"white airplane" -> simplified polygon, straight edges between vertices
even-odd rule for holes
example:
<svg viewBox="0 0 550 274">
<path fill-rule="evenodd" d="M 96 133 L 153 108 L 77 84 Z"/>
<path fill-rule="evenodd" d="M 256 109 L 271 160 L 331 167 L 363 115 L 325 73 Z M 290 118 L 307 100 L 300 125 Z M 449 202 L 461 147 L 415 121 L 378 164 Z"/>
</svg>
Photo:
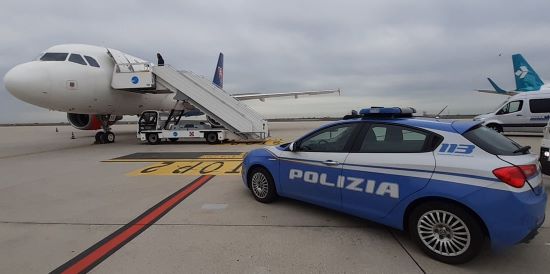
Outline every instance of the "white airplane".
<svg viewBox="0 0 550 274">
<path fill-rule="evenodd" d="M 93 130 L 104 129 L 96 134 L 96 142 L 101 143 L 107 143 L 114 142 L 115 136 L 110 130 L 110 125 L 121 119 L 123 115 L 139 115 L 145 110 L 154 110 L 167 111 L 173 108 L 176 101 L 172 92 L 159 92 L 154 90 L 128 91 L 113 89 L 111 85 L 115 63 L 114 58 L 123 58 L 130 63 L 137 63 L 152 64 L 144 60 L 116 50 L 97 46 L 78 44 L 64 44 L 51 47 L 43 52 L 36 60 L 18 65 L 8 71 L 4 78 L 4 83 L 8 91 L 14 96 L 21 100 L 37 106 L 57 111 L 66 112 L 69 123 L 74 127 L 81 130 Z M 301 95 L 314 95 L 341 92 L 337 90 L 306 91 L 282 93 L 252 93 L 231 95 L 237 100 L 247 100 L 258 99 L 264 102 L 265 98 L 288 96 L 297 97 Z M 213 83 L 223 88 L 223 54 L 220 53 Z M 202 115 L 203 113 L 188 103 L 183 106 L 187 116 Z"/>
</svg>

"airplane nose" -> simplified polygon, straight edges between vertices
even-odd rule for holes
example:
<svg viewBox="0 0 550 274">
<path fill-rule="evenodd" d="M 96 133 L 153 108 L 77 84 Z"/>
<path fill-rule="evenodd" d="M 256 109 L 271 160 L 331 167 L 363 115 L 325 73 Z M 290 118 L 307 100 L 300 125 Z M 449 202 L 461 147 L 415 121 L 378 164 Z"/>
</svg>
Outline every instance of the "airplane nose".
<svg viewBox="0 0 550 274">
<path fill-rule="evenodd" d="M 38 106 L 44 99 L 49 91 L 49 84 L 47 72 L 37 64 L 33 63 L 26 63 L 17 66 L 8 71 L 4 77 L 4 84 L 6 88 L 11 94 L 19 99 Z"/>
</svg>

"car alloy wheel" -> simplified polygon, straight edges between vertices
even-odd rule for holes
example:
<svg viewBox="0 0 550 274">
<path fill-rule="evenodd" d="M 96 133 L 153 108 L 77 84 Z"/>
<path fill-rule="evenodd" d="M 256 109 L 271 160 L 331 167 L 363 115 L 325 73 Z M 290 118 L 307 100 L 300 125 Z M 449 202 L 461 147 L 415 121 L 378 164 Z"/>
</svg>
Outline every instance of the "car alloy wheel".
<svg viewBox="0 0 550 274">
<path fill-rule="evenodd" d="M 425 213 L 421 216 L 417 224 L 417 231 L 423 244 L 432 251 L 443 256 L 457 256 L 465 252 L 468 248 L 470 246 L 471 238 L 470 232 L 466 224 L 457 216 L 449 212 L 441 210 L 433 210 Z"/>
<path fill-rule="evenodd" d="M 270 172 L 266 168 L 260 167 L 255 167 L 248 172 L 247 179 L 248 186 L 256 200 L 263 203 L 270 203 L 276 200 L 278 196 L 275 184 L 272 176 Z"/>
<path fill-rule="evenodd" d="M 251 188 L 254 193 L 255 196 L 261 199 L 262 199 L 266 198 L 269 190 L 269 186 L 268 181 L 264 174 L 260 172 L 256 172 L 252 177 L 251 182 Z"/>
</svg>

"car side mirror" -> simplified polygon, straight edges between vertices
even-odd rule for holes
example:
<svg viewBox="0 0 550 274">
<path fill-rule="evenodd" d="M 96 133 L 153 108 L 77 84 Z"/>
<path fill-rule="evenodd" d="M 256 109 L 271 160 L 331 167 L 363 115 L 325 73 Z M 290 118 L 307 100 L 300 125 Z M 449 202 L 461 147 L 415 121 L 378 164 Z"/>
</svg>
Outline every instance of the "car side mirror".
<svg viewBox="0 0 550 274">
<path fill-rule="evenodd" d="M 297 149 L 295 142 L 293 142 L 288 145 L 290 146 L 288 146 L 290 151 L 295 152 Z"/>
</svg>

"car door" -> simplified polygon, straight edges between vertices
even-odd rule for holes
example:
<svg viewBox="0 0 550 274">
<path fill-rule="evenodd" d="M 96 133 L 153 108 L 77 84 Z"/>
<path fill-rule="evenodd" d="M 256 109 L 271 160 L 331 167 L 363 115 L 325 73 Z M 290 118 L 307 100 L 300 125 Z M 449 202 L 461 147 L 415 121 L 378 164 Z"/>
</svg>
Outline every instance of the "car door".
<svg viewBox="0 0 550 274">
<path fill-rule="evenodd" d="M 351 147 L 351 141 L 356 135 L 359 125 L 358 123 L 344 123 L 323 128 L 310 134 L 295 142 L 295 151 L 286 151 L 281 154 L 280 158 L 280 189 L 278 191 L 287 196 L 332 208 L 340 208 L 341 204 L 340 189 L 337 188 L 338 179 L 341 174 L 343 164 L 348 154 Z"/>
<path fill-rule="evenodd" d="M 342 174 L 346 179 L 345 186 L 342 190 L 342 206 L 347 212 L 370 219 L 375 219 L 383 217 L 401 200 L 424 187 L 429 181 L 435 168 L 435 159 L 432 151 L 426 151 L 427 144 L 431 143 L 432 133 L 399 125 L 375 123 L 364 129 L 357 144 L 346 159 Z"/>
<path fill-rule="evenodd" d="M 495 118 L 501 121 L 505 131 L 516 130 L 522 130 L 522 126 L 524 128 L 529 121 L 529 114 L 528 109 L 524 107 L 524 100 L 515 100 L 509 102 L 502 107 L 496 114 Z"/>
</svg>

